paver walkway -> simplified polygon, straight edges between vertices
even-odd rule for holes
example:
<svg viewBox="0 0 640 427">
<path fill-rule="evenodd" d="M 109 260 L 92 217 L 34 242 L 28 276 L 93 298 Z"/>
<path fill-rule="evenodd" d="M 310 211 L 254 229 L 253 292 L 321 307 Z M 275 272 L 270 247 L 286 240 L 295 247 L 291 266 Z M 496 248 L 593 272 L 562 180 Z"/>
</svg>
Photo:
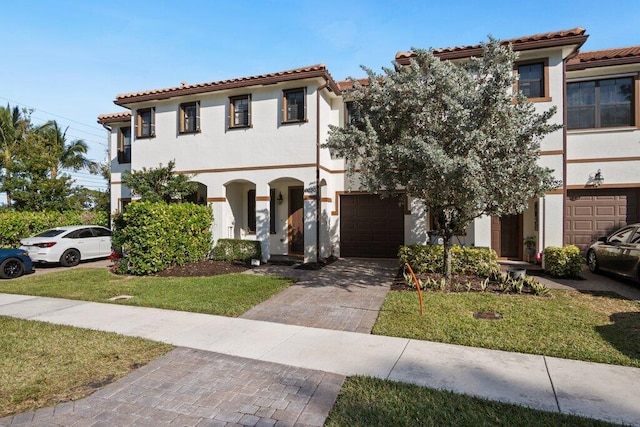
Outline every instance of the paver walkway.
<svg viewBox="0 0 640 427">
<path fill-rule="evenodd" d="M 398 269 L 398 261 L 385 259 L 378 260 L 348 259 L 341 259 L 319 270 L 311 271 L 276 265 L 267 265 L 250 271 L 256 274 L 272 274 L 280 276 L 296 278 L 297 282 L 273 297 L 249 310 L 239 317 L 248 319 L 336 330 L 370 333 L 377 318 L 378 314 Z"/>
<path fill-rule="evenodd" d="M 296 425 L 321 426 L 334 403 L 345 377 L 340 375 L 185 348 L 179 348 L 137 370 L 124 378 L 97 391 L 87 398 L 0 419 L 0 425 L 75 426 L 153 426 L 162 425 L 199 426 L 227 426 L 232 425 L 255 426 L 279 426 Z"/>
</svg>

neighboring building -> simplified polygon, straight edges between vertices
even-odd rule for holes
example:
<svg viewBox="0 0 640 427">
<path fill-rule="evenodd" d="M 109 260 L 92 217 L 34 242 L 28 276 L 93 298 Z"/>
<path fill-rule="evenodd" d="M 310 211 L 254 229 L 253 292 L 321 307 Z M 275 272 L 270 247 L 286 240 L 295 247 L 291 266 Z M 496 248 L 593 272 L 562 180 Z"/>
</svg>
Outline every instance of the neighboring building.
<svg viewBox="0 0 640 427">
<path fill-rule="evenodd" d="M 120 210 L 132 199 L 128 189 L 121 185 L 121 172 L 159 166 L 175 159 L 176 172 L 194 174 L 199 186 L 191 201 L 212 204 L 214 215 L 213 238 L 237 238 L 261 240 L 264 260 L 273 255 L 302 255 L 307 262 L 330 256 L 394 257 L 400 244 L 428 243 L 429 217 L 418 200 L 383 199 L 358 190 L 358 182 L 346 176 L 344 160 L 332 158 L 328 149 L 321 148 L 328 135 L 329 125 L 342 126 L 349 117 L 343 91 L 350 89 L 350 82 L 335 83 L 324 64 L 270 74 L 120 95 L 113 102 L 131 111 L 99 116 L 98 121 L 110 130 L 112 212 Z M 581 28 L 507 40 L 521 55 L 514 71 L 519 74 L 518 87 L 542 110 L 557 106 L 556 122 L 569 125 L 545 138 L 541 147 L 541 164 L 552 168 L 563 187 L 529 203 L 529 209 L 520 215 L 498 218 L 483 217 L 475 220 L 458 242 L 470 245 L 493 247 L 502 258 L 523 258 L 523 236 L 535 235 L 539 251 L 546 246 L 561 246 L 564 241 L 583 245 L 618 224 L 637 220 L 640 180 L 639 85 L 640 47 L 578 54 L 588 36 Z M 461 60 L 481 53 L 480 45 L 436 50 L 441 59 Z M 412 53 L 397 53 L 396 62 L 407 65 Z M 593 209 L 588 232 L 583 216 Z M 597 169 L 605 178 L 604 183 L 596 180 Z M 617 213 L 601 220 L 612 207 Z M 631 203 L 635 208 L 621 209 Z"/>
</svg>

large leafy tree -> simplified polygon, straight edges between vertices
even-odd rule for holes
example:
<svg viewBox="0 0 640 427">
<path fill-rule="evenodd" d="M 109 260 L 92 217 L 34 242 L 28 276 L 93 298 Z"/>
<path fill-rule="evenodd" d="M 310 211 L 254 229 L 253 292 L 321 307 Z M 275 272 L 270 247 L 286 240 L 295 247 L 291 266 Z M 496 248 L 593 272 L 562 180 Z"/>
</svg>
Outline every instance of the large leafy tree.
<svg viewBox="0 0 640 427">
<path fill-rule="evenodd" d="M 166 167 L 163 167 L 161 163 L 158 168 L 143 168 L 138 171 L 125 171 L 122 176 L 122 183 L 131 190 L 132 194 L 139 197 L 144 201 L 158 202 L 163 201 L 167 203 L 184 201 L 186 198 L 197 190 L 197 184 L 189 181 L 193 178 L 193 175 L 178 174 L 174 173 L 175 161 L 170 161 Z"/>
<path fill-rule="evenodd" d="M 436 220 L 436 226 L 445 240 L 444 275 L 449 280 L 451 276 L 450 247 L 451 237 L 462 232 L 478 216 L 515 214 L 524 211 L 530 198 L 540 196 L 557 185 L 550 170 L 537 165 L 541 138 L 562 126 L 549 123 L 555 108 L 540 114 L 521 92 L 513 93 L 514 81 L 513 66 L 518 54 L 491 38 L 483 46 L 483 56 L 458 63 L 442 61 L 430 51 L 414 49 L 415 57 L 408 66 L 384 70 L 384 74 L 378 74 L 363 66 L 369 77 L 369 84 L 361 85 L 354 81 L 354 88 L 348 95 L 352 99 L 355 113 L 349 126 L 342 128 L 332 127 L 327 144 L 333 154 L 346 159 L 350 173 L 358 171 L 363 187 L 384 197 L 396 194 L 401 191 L 422 201 Z"/>
</svg>

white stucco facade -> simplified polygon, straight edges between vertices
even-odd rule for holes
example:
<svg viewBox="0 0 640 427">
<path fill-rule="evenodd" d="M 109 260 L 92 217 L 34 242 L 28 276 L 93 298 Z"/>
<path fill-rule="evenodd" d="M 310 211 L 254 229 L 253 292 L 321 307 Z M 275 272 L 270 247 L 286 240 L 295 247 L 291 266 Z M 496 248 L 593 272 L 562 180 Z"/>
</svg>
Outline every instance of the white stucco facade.
<svg viewBox="0 0 640 427">
<path fill-rule="evenodd" d="M 122 171 L 157 167 L 175 160 L 175 172 L 191 175 L 200 186 L 196 201 L 213 207 L 213 237 L 260 240 L 265 262 L 272 255 L 301 255 L 307 263 L 342 253 L 341 198 L 361 193 L 357 177 L 346 176 L 344 160 L 331 157 L 329 150 L 320 147 L 327 139 L 330 125 L 343 126 L 345 118 L 345 101 L 341 88 L 349 86 L 334 82 L 324 65 L 318 65 L 278 73 L 122 95 L 114 101 L 129 112 L 102 116 L 98 121 L 110 129 L 111 177 L 111 205 L 114 213 L 133 197 L 122 184 Z M 567 196 L 573 190 L 589 188 L 598 169 L 605 178 L 602 188 L 640 188 L 640 117 L 639 94 L 640 53 L 620 65 L 611 61 L 604 63 L 587 55 L 584 62 L 578 51 L 587 38 L 583 29 L 577 29 L 513 39 L 513 48 L 521 53 L 518 64 L 544 64 L 544 94 L 531 100 L 539 112 L 556 108 L 552 121 L 564 128 L 546 136 L 540 143 L 540 165 L 550 169 L 561 186 L 538 199 L 529 201 L 529 207 L 520 215 L 508 219 L 483 216 L 476 219 L 454 243 L 495 248 L 500 256 L 525 259 L 522 239 L 528 235 L 536 238 L 535 252 L 539 252 L 548 246 L 562 246 L 567 241 Z M 608 76 L 632 76 L 634 80 L 633 107 L 635 116 L 633 125 L 615 128 L 566 130 L 567 83 L 587 79 L 602 79 Z M 400 232 L 403 244 L 429 243 L 430 217 L 420 200 L 408 198 L 404 203 Z M 292 90 L 303 91 L 304 118 L 286 122 L 287 93 Z M 232 127 L 233 101 L 237 97 L 248 97 L 250 106 L 247 126 Z M 193 132 L 181 132 L 183 122 L 182 107 L 186 104 L 197 104 L 199 129 Z M 477 45 L 436 52 L 443 59 L 462 60 L 478 53 Z M 140 124 L 139 111 L 153 110 L 153 137 L 136 136 Z M 117 152 L 122 150 L 122 128 L 131 128 L 131 160 L 123 163 Z M 398 53 L 396 61 L 409 60 Z"/>
</svg>

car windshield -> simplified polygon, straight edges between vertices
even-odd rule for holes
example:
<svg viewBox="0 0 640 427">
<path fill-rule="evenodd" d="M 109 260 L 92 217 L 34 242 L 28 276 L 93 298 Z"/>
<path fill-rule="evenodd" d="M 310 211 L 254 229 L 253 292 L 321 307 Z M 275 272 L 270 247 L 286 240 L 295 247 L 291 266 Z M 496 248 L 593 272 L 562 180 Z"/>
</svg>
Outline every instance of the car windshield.
<svg viewBox="0 0 640 427">
<path fill-rule="evenodd" d="M 36 235 L 33 237 L 54 237 L 59 235 L 65 232 L 67 230 L 55 229 L 50 229 Z"/>
</svg>

